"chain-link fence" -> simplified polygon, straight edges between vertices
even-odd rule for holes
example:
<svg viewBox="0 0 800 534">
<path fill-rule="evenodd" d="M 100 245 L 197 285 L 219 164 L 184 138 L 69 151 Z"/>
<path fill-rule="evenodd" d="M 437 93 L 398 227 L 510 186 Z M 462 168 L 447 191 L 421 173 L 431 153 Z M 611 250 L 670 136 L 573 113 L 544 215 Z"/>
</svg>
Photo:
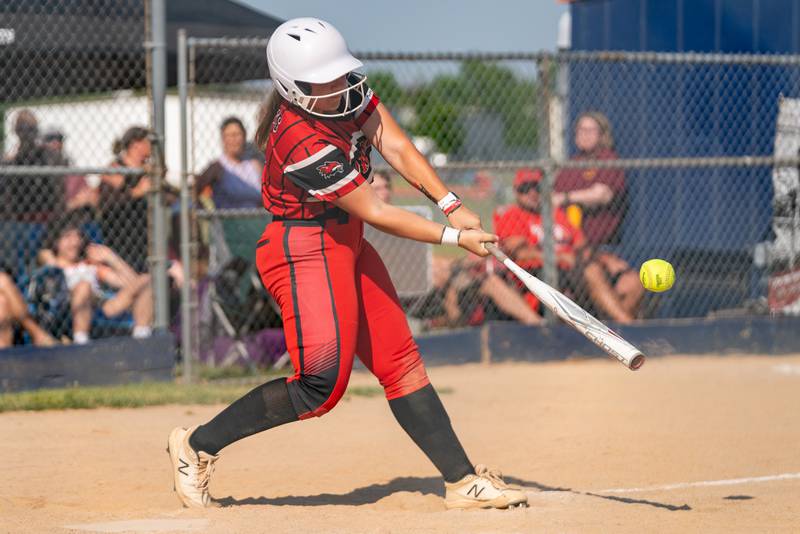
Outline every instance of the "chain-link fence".
<svg viewBox="0 0 800 534">
<path fill-rule="evenodd" d="M 152 101 L 148 94 L 149 0 L 126 0 L 79 2 L 63 0 L 11 0 L 0 3 L 0 96 L 2 116 L 2 161 L 0 165 L 0 258 L 3 272 L 0 311 L 3 317 L 0 344 L 21 343 L 83 342 L 92 338 L 114 335 L 148 335 L 153 322 L 153 295 L 149 280 L 148 203 L 153 204 L 152 174 L 146 172 L 157 155 L 150 132 Z"/>
<path fill-rule="evenodd" d="M 629 307 L 629 316 L 650 318 L 702 317 L 714 314 L 781 313 L 779 305 L 768 303 L 768 281 L 773 273 L 796 264 L 796 248 L 776 250 L 770 259 L 754 257 L 754 252 L 783 231 L 776 227 L 776 204 L 785 204 L 788 198 L 774 187 L 780 173 L 793 172 L 796 192 L 796 161 L 787 166 L 776 166 L 772 156 L 796 158 L 799 153 L 785 150 L 793 135 L 777 132 L 778 116 L 788 124 L 800 125 L 800 116 L 784 104 L 797 95 L 800 71 L 797 57 L 654 54 L 574 54 L 565 61 L 566 124 L 572 127 L 565 134 L 572 158 L 620 158 L 619 163 L 602 169 L 591 163 L 583 169 L 563 169 L 556 174 L 555 190 L 575 194 L 555 197 L 570 209 L 572 197 L 583 214 L 583 230 L 588 243 L 605 248 L 635 268 L 648 257 L 662 257 L 674 263 L 679 282 L 672 291 L 659 295 L 647 294 L 639 305 Z M 629 318 L 614 312 L 613 303 L 600 294 L 591 274 L 583 279 L 589 301 L 600 313 L 620 320 Z M 608 183 L 615 194 L 610 203 L 597 203 L 584 188 L 598 181 Z M 602 151 L 588 156 L 581 149 L 599 125 Z M 625 294 L 622 277 L 612 288 L 624 303 Z M 614 280 L 615 267 L 603 267 L 607 279 Z M 602 141 L 607 126 L 611 128 L 604 147 Z M 582 114 L 590 110 L 603 114 L 586 117 Z M 641 291 L 631 276 L 630 287 Z"/>
<path fill-rule="evenodd" d="M 255 269 L 255 244 L 269 219 L 263 208 L 260 194 L 263 157 L 252 141 L 258 122 L 259 108 L 266 89 L 263 50 L 255 46 L 241 46 L 251 41 L 231 41 L 230 47 L 203 47 L 204 40 L 188 39 L 189 45 L 179 53 L 186 77 L 189 85 L 180 89 L 183 112 L 186 118 L 185 176 L 193 178 L 191 192 L 185 195 L 193 208 L 187 216 L 191 229 L 185 235 L 192 243 L 184 248 L 191 278 L 197 281 L 195 291 L 185 293 L 182 338 L 185 349 L 194 353 L 194 358 L 211 365 L 238 363 L 267 365 L 279 359 L 285 348 L 277 308 L 264 292 Z M 235 181 L 232 187 L 219 188 L 225 177 Z M 187 41 L 179 37 L 179 44 Z"/>
<path fill-rule="evenodd" d="M 798 150 L 800 146 L 800 102 L 797 95 L 800 57 L 781 56 L 574 52 L 553 54 L 356 54 L 365 64 L 368 82 L 444 179 L 501 239 L 502 246 L 514 259 L 603 319 L 618 322 L 734 314 L 777 314 L 798 312 Z M 194 329 L 206 337 L 197 340 L 200 357 L 219 362 L 255 354 L 273 361 L 284 351 L 274 304 L 240 258 L 252 263 L 255 243 L 268 217 L 260 206 L 260 182 L 246 170 L 253 182 L 252 196 L 241 203 L 222 198 L 207 179 L 195 194 L 203 210 L 193 226 L 196 275 L 203 279 L 198 306 L 201 324 L 218 326 Z M 383 255 L 414 325 L 421 329 L 475 325 L 488 320 L 516 320 L 532 324 L 547 320 L 540 305 L 493 261 L 479 260 L 448 247 L 426 247 L 414 254 L 394 254 L 400 245 L 371 231 L 369 240 L 387 239 Z M 263 157 L 249 144 L 269 82 L 265 79 L 223 84 L 216 80 L 238 79 L 236 70 L 262 62 L 266 40 L 189 39 L 188 56 L 189 175 L 205 177 L 228 151 L 224 140 L 229 116 L 239 119 L 247 133 L 237 152 L 260 170 Z M 638 278 L 638 266 L 648 258 L 663 258 L 674 264 L 678 281 L 669 293 L 645 293 Z M 390 176 L 394 203 L 411 206 L 429 203 L 374 154 L 372 163 Z M 409 272 L 423 272 L 423 283 L 406 290 L 402 277 Z M 265 311 L 256 324 L 248 304 L 257 300 Z M 233 281 L 241 285 L 237 297 L 225 288 Z M 253 332 L 275 329 L 258 342 Z M 432 218 L 445 221 L 436 208 Z"/>
<path fill-rule="evenodd" d="M 550 54 L 361 54 L 372 87 L 445 180 L 501 239 L 502 246 L 518 261 L 604 319 L 622 322 L 731 314 L 779 314 L 800 312 L 798 181 L 800 137 L 799 57 L 781 56 L 577 52 Z M 84 338 L 146 330 L 153 321 L 153 294 L 148 273 L 164 262 L 165 232 L 156 208 L 166 199 L 158 186 L 163 166 L 155 129 L 165 113 L 153 104 L 165 95 L 152 95 L 151 50 L 165 45 L 148 24 L 156 2 L 137 0 L 84 2 L 11 0 L 0 5 L 0 89 L 3 117 L 0 175 L 0 253 L 3 316 L 0 343 Z M 186 250 L 187 272 L 171 268 L 175 300 L 184 275 L 184 339 L 204 361 L 215 362 L 278 360 L 284 349 L 277 306 L 264 291 L 253 268 L 254 244 L 269 218 L 261 206 L 260 185 L 263 156 L 251 141 L 269 85 L 264 58 L 265 40 L 191 39 L 182 49 L 185 126 L 170 138 L 186 142 L 184 173 L 195 184 L 182 203 L 190 217 L 181 243 L 173 230 L 168 246 L 173 257 Z M 538 323 L 543 310 L 493 261 L 477 261 L 458 249 L 401 242 L 370 229 L 368 237 L 381 252 L 417 330 L 475 325 L 493 319 Z M 638 265 L 654 256 L 674 263 L 678 282 L 667 294 L 643 293 L 637 277 Z M 443 216 L 374 154 L 374 167 L 389 176 L 394 202 L 442 222 Z M 181 180 L 174 163 L 167 175 L 175 185 Z M 230 175 L 236 178 L 236 188 L 218 187 Z"/>
</svg>

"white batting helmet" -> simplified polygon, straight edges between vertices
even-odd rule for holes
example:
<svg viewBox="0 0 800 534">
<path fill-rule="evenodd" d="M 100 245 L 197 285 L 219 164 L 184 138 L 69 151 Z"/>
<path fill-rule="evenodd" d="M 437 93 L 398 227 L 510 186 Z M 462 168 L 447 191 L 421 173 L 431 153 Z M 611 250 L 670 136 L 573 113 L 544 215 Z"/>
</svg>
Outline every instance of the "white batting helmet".
<svg viewBox="0 0 800 534">
<path fill-rule="evenodd" d="M 345 115 L 353 111 L 361 99 L 355 99 L 351 104 L 350 91 L 357 88 L 363 97 L 363 89 L 366 75 L 348 76 L 348 88 L 325 95 L 310 96 L 308 87 L 301 87 L 305 84 L 327 83 L 349 74 L 363 66 L 362 62 L 351 55 L 344 39 L 337 29 L 330 24 L 317 18 L 306 17 L 292 19 L 280 25 L 270 37 L 266 51 L 270 74 L 275 87 L 283 98 L 312 114 L 324 117 L 336 117 Z M 313 111 L 318 99 L 331 97 L 338 94 L 344 94 L 344 105 L 332 113 L 324 113 Z"/>
</svg>

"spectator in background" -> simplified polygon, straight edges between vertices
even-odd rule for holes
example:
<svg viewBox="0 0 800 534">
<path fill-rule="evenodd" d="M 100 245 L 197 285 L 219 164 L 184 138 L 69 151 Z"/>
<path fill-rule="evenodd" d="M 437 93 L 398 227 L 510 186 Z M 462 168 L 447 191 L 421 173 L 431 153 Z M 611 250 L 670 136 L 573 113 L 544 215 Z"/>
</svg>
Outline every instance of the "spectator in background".
<svg viewBox="0 0 800 534">
<path fill-rule="evenodd" d="M 434 326 L 472 326 L 481 324 L 488 320 L 516 320 L 529 326 L 542 323 L 542 318 L 528 306 L 519 293 L 492 269 L 487 269 L 487 263 L 485 259 L 470 255 L 455 261 L 441 258 L 436 262 L 434 289 L 408 306 L 410 315 L 422 319 L 429 319 Z M 393 191 L 390 176 L 382 171 L 373 171 L 372 187 L 378 197 L 385 203 L 391 203 Z"/>
<path fill-rule="evenodd" d="M 540 209 L 540 197 L 539 188 L 544 174 L 541 169 L 519 169 L 516 174 L 513 182 L 516 204 L 499 207 L 494 213 L 494 229 L 500 240 L 500 245 L 509 256 L 522 267 L 538 275 L 543 263 L 543 254 L 541 244 L 544 234 Z M 554 214 L 553 235 L 560 286 L 563 291 L 574 296 L 579 290 L 580 275 L 579 256 L 585 240 L 581 231 L 570 224 L 564 211 L 555 207 Z M 531 293 L 524 291 L 524 297 L 531 307 L 538 310 L 539 302 Z M 515 284 L 522 290 L 521 284 Z"/>
<path fill-rule="evenodd" d="M 30 316 L 25 300 L 11 277 L 4 272 L 0 272 L 0 349 L 12 346 L 14 342 L 14 328 L 17 324 L 27 331 L 33 343 L 38 346 L 51 346 L 57 343 L 53 337 L 37 324 L 35 320 Z"/>
<path fill-rule="evenodd" d="M 377 197 L 382 201 L 389 204 L 392 202 L 393 188 L 390 176 L 385 171 L 373 171 L 371 186 L 375 192 Z"/>
<path fill-rule="evenodd" d="M 104 242 L 119 254 L 121 258 L 137 272 L 142 273 L 148 270 L 147 260 L 149 255 L 148 240 L 148 212 L 147 195 L 151 188 L 151 178 L 145 174 L 135 175 L 112 174 L 102 176 L 99 188 L 100 204 L 100 219 Z M 151 145 L 148 129 L 135 126 L 127 129 L 120 140 L 115 141 L 113 148 L 115 159 L 109 166 L 116 167 L 142 168 L 148 163 L 151 155 Z"/>
<path fill-rule="evenodd" d="M 80 209 L 86 209 L 88 217 L 93 218 L 99 199 L 99 192 L 98 187 L 101 180 L 96 176 L 68 175 L 63 177 L 64 201 L 67 212 Z M 65 136 L 58 128 L 50 128 L 42 135 L 42 145 L 45 151 L 45 157 L 51 166 L 70 166 L 72 163 L 64 148 Z"/>
<path fill-rule="evenodd" d="M 0 188 L 0 211 L 2 218 L 28 222 L 42 223 L 47 221 L 56 213 L 60 213 L 62 201 L 62 184 L 60 176 L 40 175 L 1 176 L 2 184 Z M 33 113 L 26 108 L 17 113 L 14 123 L 14 131 L 18 138 L 19 143 L 14 154 L 4 159 L 3 164 L 14 166 L 46 166 L 54 163 L 49 159 L 45 148 L 39 141 L 38 121 Z"/>
<path fill-rule="evenodd" d="M 582 211 L 580 225 L 590 246 L 619 243 L 618 231 L 625 212 L 626 185 L 623 170 L 614 168 L 568 168 L 560 171 L 556 178 L 554 186 L 553 203 L 564 208 L 574 204 Z M 576 161 L 587 160 L 617 160 L 611 126 L 606 116 L 598 112 L 586 112 L 577 119 L 575 130 L 575 142 L 578 152 L 572 159 Z"/>
<path fill-rule="evenodd" d="M 473 195 L 477 198 L 484 199 L 494 195 L 494 188 L 495 178 L 490 171 L 484 169 L 476 172 L 473 179 L 474 191 Z"/>
<path fill-rule="evenodd" d="M 89 242 L 78 219 L 68 218 L 51 229 L 49 248 L 41 251 L 40 258 L 42 264 L 62 269 L 70 295 L 70 306 L 73 328 L 73 341 L 77 344 L 88 343 L 94 307 L 99 307 L 108 318 L 116 317 L 127 311 L 132 311 L 134 323 L 132 335 L 137 338 L 150 337 L 153 315 L 153 299 L 149 275 L 136 273 L 123 259 L 107 246 Z M 112 296 L 107 296 L 103 286 L 115 290 Z"/>
<path fill-rule="evenodd" d="M 537 325 L 542 323 L 542 318 L 535 309 L 529 305 L 520 293 L 492 268 L 494 261 L 472 256 L 466 256 L 451 265 L 450 274 L 442 290 L 442 307 L 446 325 L 451 326 L 478 325 L 488 320 L 514 320 L 527 325 Z"/>
<path fill-rule="evenodd" d="M 604 245 L 618 244 L 620 227 L 626 208 L 626 189 L 624 173 L 621 169 L 607 168 L 573 168 L 562 170 L 557 176 L 554 188 L 553 201 L 554 205 L 578 210 L 581 227 L 586 237 L 588 252 L 584 274 L 586 288 L 595 304 L 611 318 L 619 322 L 628 323 L 638 315 L 639 307 L 644 292 L 637 275 L 623 259 L 606 249 Z M 617 160 L 611 124 L 604 114 L 592 111 L 584 113 L 577 119 L 575 131 L 575 143 L 578 151 L 573 160 Z"/>
<path fill-rule="evenodd" d="M 205 169 L 196 179 L 196 188 L 200 195 L 199 201 L 209 210 L 242 209 L 253 209 L 263 213 L 264 217 L 241 216 L 211 219 L 208 227 L 209 251 L 226 251 L 230 253 L 212 254 L 209 258 L 209 267 L 213 270 L 217 270 L 224 264 L 238 257 L 242 258 L 253 259 L 253 245 L 264 230 L 266 214 L 263 210 L 263 203 L 261 189 L 263 163 L 254 150 L 248 149 L 246 130 L 241 120 L 235 117 L 228 117 L 220 124 L 220 136 L 223 153 Z"/>
<path fill-rule="evenodd" d="M 44 133 L 41 140 L 45 159 L 49 165 L 58 166 L 69 166 L 70 162 L 64 151 L 64 136 L 62 132 L 55 128 L 49 128 Z"/>
<path fill-rule="evenodd" d="M 429 326 L 441 327 L 477 326 L 488 320 L 514 320 L 527 325 L 537 325 L 542 323 L 542 317 L 529 306 L 517 290 L 490 267 L 494 264 L 469 256 L 456 260 L 446 258 L 434 257 L 434 288 L 421 297 L 406 301 L 405 305 L 409 316 L 429 321 Z"/>
<path fill-rule="evenodd" d="M 202 191 L 210 186 L 211 196 L 216 209 L 237 208 L 262 208 L 261 183 L 263 168 L 263 162 L 257 158 L 252 151 L 246 151 L 247 134 L 243 123 L 237 117 L 228 117 L 222 123 L 220 129 L 222 145 L 222 153 L 219 158 L 210 164 L 196 179 L 197 190 Z"/>
</svg>

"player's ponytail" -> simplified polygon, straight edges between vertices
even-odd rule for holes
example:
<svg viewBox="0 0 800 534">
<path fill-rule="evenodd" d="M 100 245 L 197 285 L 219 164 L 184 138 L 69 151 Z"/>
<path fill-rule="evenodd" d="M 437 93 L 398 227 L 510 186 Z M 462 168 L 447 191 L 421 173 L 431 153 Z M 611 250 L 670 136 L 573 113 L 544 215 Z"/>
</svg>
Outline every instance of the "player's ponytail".
<svg viewBox="0 0 800 534">
<path fill-rule="evenodd" d="M 274 87 L 268 94 L 259 111 L 259 122 L 255 136 L 255 141 L 260 150 L 265 150 L 272 124 L 282 100 L 281 96 Z"/>
</svg>

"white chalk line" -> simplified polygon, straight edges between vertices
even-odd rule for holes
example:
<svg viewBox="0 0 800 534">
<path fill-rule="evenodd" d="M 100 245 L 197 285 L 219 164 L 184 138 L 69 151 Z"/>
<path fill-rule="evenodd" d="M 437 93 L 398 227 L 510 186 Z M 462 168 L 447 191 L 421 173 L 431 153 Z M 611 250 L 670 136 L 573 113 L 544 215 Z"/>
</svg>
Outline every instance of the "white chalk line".
<svg viewBox="0 0 800 534">
<path fill-rule="evenodd" d="M 800 365 L 792 364 L 780 364 L 772 367 L 773 371 L 777 373 L 790 376 L 795 375 L 800 376 Z"/>
<path fill-rule="evenodd" d="M 616 488 L 597 490 L 593 490 L 594 493 L 633 493 L 659 491 L 666 491 L 696 487 L 730 486 L 753 483 L 757 483 L 786 480 L 800 479 L 800 473 L 785 473 L 782 474 L 754 477 L 718 480 L 676 483 L 658 486 L 654 486 L 639 488 Z"/>
</svg>

